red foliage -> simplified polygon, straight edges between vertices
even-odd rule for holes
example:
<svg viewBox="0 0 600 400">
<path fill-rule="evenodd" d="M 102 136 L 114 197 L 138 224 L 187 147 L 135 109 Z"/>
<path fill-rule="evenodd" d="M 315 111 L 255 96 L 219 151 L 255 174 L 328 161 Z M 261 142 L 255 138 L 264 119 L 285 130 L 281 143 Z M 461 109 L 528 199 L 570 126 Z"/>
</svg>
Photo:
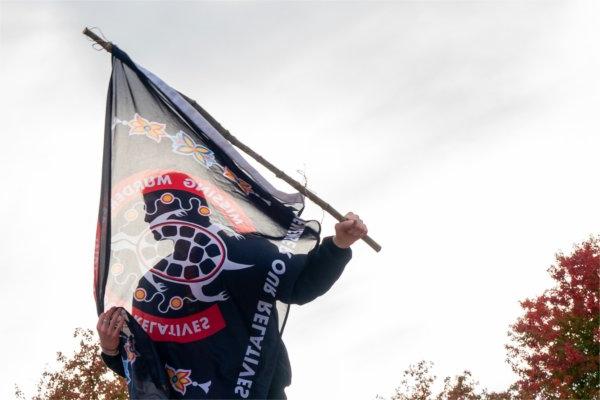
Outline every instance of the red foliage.
<svg viewBox="0 0 600 400">
<path fill-rule="evenodd" d="M 600 397 L 600 238 L 593 238 L 575 247 L 571 255 L 556 254 L 557 264 L 550 267 L 548 271 L 555 282 L 555 286 L 538 297 L 520 302 L 525 313 L 511 327 L 509 334 L 512 342 L 507 346 L 508 354 L 508 362 L 519 377 L 517 384 L 520 394 L 525 398 L 596 399 Z"/>
</svg>

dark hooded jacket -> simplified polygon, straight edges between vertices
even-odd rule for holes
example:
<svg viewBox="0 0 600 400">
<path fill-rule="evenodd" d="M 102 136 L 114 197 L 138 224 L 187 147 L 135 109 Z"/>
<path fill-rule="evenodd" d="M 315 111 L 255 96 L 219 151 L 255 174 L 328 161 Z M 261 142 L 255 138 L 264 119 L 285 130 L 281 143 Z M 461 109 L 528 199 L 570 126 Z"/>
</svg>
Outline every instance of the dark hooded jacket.
<svg viewBox="0 0 600 400">
<path fill-rule="evenodd" d="M 292 296 L 289 300 L 289 304 L 305 304 L 326 293 L 333 285 L 341 275 L 352 254 L 351 248 L 341 249 L 334 244 L 331 237 L 327 237 L 313 250 L 309 254 L 306 266 L 295 282 Z M 286 399 L 284 389 L 291 384 L 291 367 L 288 355 L 280 336 L 277 344 L 280 348 L 277 364 L 270 386 L 268 399 Z M 107 366 L 120 376 L 125 377 L 125 373 L 120 355 L 110 356 L 102 353 L 102 357 Z"/>
</svg>

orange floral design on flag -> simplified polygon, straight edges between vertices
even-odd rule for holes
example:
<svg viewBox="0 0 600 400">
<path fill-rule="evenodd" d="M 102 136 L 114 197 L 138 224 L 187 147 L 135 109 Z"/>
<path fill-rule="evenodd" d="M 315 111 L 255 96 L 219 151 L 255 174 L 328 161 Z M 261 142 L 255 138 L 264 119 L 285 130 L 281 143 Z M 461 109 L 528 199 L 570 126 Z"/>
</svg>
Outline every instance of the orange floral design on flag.
<svg viewBox="0 0 600 400">
<path fill-rule="evenodd" d="M 159 123 L 155 122 L 151 122 L 136 113 L 133 120 L 129 121 L 128 125 L 130 128 L 129 135 L 144 135 L 152 139 L 158 143 L 161 139 L 161 137 L 166 136 L 165 127 L 166 129 L 166 124 Z"/>
<path fill-rule="evenodd" d="M 214 153 L 206 147 L 196 143 L 194 141 L 190 136 L 181 131 L 176 134 L 174 141 L 173 142 L 173 150 L 177 153 L 188 155 L 192 155 L 196 160 L 204 165 L 208 168 L 216 163 Z"/>
<path fill-rule="evenodd" d="M 236 181 L 237 177 L 233 173 L 228 167 L 224 167 L 223 176 L 234 182 Z"/>
<path fill-rule="evenodd" d="M 188 385 L 192 384 L 192 381 L 189 377 L 191 373 L 191 370 L 178 369 L 176 370 L 168 365 L 165 365 L 166 370 L 169 378 L 170 383 L 175 390 L 185 396 L 186 388 Z"/>
<path fill-rule="evenodd" d="M 128 339 L 124 346 L 124 349 L 126 353 L 127 358 L 126 356 L 128 362 L 133 363 L 136 359 L 139 354 L 134 349 L 130 339 Z"/>
<path fill-rule="evenodd" d="M 245 181 L 241 179 L 238 179 L 237 183 L 241 190 L 247 195 L 248 195 L 252 192 L 252 188 L 250 184 Z"/>
<path fill-rule="evenodd" d="M 223 172 L 223 176 L 224 176 L 231 181 L 237 184 L 240 189 L 247 195 L 251 193 L 252 192 L 252 188 L 250 184 L 243 180 L 237 177 L 228 167 L 224 167 Z"/>
</svg>

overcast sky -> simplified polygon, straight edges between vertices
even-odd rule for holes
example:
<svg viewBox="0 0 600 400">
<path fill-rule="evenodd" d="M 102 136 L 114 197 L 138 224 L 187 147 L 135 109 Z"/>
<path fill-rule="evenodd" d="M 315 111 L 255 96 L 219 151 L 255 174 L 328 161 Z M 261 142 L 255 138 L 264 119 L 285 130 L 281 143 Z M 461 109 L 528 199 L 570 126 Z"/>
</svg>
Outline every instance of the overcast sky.
<svg viewBox="0 0 600 400">
<path fill-rule="evenodd" d="M 290 399 L 323 398 L 367 399 L 391 394 L 405 368 L 423 359 L 434 361 L 438 377 L 470 369 L 482 385 L 494 390 L 504 389 L 514 378 L 505 360 L 506 331 L 520 313 L 518 301 L 539 294 L 552 284 L 546 272 L 556 253 L 599 232 L 600 189 L 598 184 L 599 114 L 598 5 L 590 1 L 559 1 L 316 2 L 212 3 L 172 2 L 0 3 L 1 155 L 1 253 L 0 305 L 3 311 L 1 334 L 0 398 L 11 398 L 15 382 L 30 393 L 45 363 L 51 363 L 56 351 L 74 348 L 71 336 L 75 327 L 94 327 L 96 318 L 92 290 L 92 263 L 99 194 L 104 111 L 111 61 L 107 53 L 94 51 L 81 32 L 84 26 L 100 26 L 106 36 L 127 51 L 133 59 L 182 92 L 194 98 L 234 134 L 291 175 L 304 169 L 310 187 L 343 212 L 353 210 L 366 221 L 373 237 L 384 246 L 378 255 L 361 242 L 354 247 L 354 257 L 341 279 L 327 295 L 305 306 L 293 308 L 284 337 L 293 367 L 293 384 L 287 391 Z M 321 210 L 309 206 L 306 216 L 321 220 Z M 324 234 L 332 233 L 333 219 L 324 216 Z"/>
</svg>

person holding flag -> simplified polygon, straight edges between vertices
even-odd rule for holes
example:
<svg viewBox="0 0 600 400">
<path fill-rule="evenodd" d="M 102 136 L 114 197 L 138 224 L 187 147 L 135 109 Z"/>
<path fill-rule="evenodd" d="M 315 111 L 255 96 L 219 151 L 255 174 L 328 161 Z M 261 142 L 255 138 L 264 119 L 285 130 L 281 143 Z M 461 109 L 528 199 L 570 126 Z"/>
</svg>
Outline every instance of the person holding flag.
<svg viewBox="0 0 600 400">
<path fill-rule="evenodd" d="M 300 218 L 305 198 L 299 193 L 285 193 L 272 186 L 232 145 L 226 130 L 200 106 L 136 63 L 115 45 L 111 45 L 112 71 L 107 100 L 100 206 L 96 240 L 94 291 L 99 318 L 97 327 L 106 364 L 127 380 L 130 398 L 285 398 L 284 388 L 291 383 L 291 370 L 286 350 L 281 338 L 290 304 L 304 304 L 325 293 L 339 277 L 351 256 L 350 246 L 359 239 L 368 239 L 366 226 L 357 215 L 350 213 L 336 225 L 334 235 L 320 240 L 320 223 Z"/>
<path fill-rule="evenodd" d="M 353 213 L 347 213 L 346 220 L 335 225 L 335 235 L 324 239 L 322 243 L 309 254 L 309 260 L 303 272 L 296 283 L 291 299 L 292 304 L 304 304 L 325 293 L 334 283 L 338 279 L 351 256 L 350 246 L 366 234 L 368 229 L 359 216 Z M 119 348 L 121 332 L 126 320 L 126 313 L 115 306 L 99 315 L 97 326 L 102 352 L 102 357 L 107 366 L 122 377 L 126 377 Z M 283 341 L 279 340 L 274 344 L 279 348 L 279 354 L 266 398 L 271 399 L 287 399 L 284 389 L 291 384 L 291 367 Z M 243 395 L 251 393 L 244 386 L 238 385 L 238 391 L 242 398 L 248 398 Z M 215 394 L 215 398 L 230 398 L 225 394 Z M 196 362 L 202 363 L 203 359 Z"/>
</svg>

